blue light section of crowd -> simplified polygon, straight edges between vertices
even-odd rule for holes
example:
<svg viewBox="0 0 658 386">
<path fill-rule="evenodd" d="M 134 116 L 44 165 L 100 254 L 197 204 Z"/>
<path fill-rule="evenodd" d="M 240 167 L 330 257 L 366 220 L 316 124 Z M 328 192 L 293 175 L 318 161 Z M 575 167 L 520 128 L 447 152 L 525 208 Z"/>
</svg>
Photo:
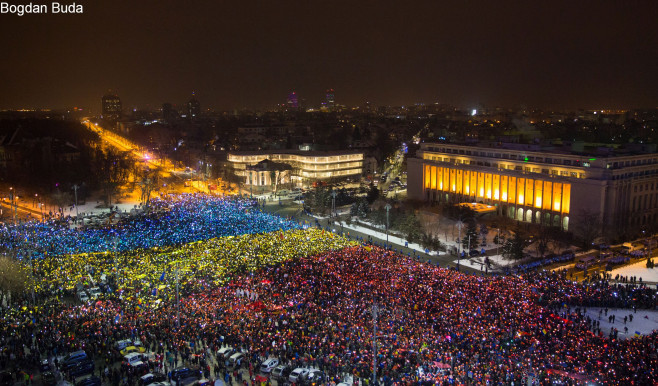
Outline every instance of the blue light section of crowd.
<svg viewBox="0 0 658 386">
<path fill-rule="evenodd" d="M 149 213 L 139 214 L 120 219 L 117 224 L 94 227 L 86 227 L 82 230 L 71 229 L 68 223 L 47 222 L 43 223 L 32 222 L 16 225 L 5 226 L 0 229 L 0 247 L 15 251 L 19 258 L 40 258 L 47 254 L 57 255 L 107 251 L 123 251 L 161 246 L 176 245 L 218 237 L 265 233 L 282 230 L 301 229 L 299 223 L 259 211 L 255 201 L 247 199 L 218 197 L 202 195 L 179 195 L 153 200 Z"/>
</svg>

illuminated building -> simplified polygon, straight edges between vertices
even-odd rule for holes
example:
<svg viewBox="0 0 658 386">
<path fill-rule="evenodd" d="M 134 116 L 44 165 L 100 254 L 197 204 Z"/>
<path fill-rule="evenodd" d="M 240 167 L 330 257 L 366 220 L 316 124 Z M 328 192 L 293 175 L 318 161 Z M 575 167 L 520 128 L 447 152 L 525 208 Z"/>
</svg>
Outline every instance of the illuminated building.
<svg viewBox="0 0 658 386">
<path fill-rule="evenodd" d="M 293 109 L 297 109 L 299 106 L 298 101 L 298 97 L 296 93 L 296 92 L 293 91 L 293 92 L 289 94 L 287 99 L 286 104 L 287 108 Z"/>
<path fill-rule="evenodd" d="M 200 103 L 195 97 L 195 96 L 194 92 L 193 95 L 191 99 L 187 102 L 187 114 L 188 119 L 192 119 L 197 118 L 200 114 L 201 110 Z"/>
<path fill-rule="evenodd" d="M 560 227 L 567 230 L 580 220 L 581 212 L 599 215 L 605 230 L 639 230 L 658 223 L 658 152 L 630 155 L 614 155 L 610 153 L 602 157 L 586 156 L 564 151 L 542 151 L 538 146 L 518 145 L 511 149 L 501 145 L 493 147 L 472 146 L 438 143 L 423 143 L 415 158 L 408 159 L 408 190 L 409 198 L 433 202 L 461 203 L 466 202 L 480 202 L 495 206 L 498 213 L 520 221 L 538 223 Z M 533 151 L 523 150 L 521 146 L 526 146 Z"/>
<path fill-rule="evenodd" d="M 340 179 L 361 176 L 363 168 L 364 154 L 359 152 L 345 151 L 326 152 L 314 151 L 281 150 L 283 151 L 252 151 L 230 152 L 226 158 L 233 166 L 237 175 L 244 178 L 247 185 L 270 185 L 265 180 L 260 178 L 254 166 L 265 159 L 276 163 L 291 165 L 290 181 L 297 185 L 301 185 L 320 180 Z"/>
<path fill-rule="evenodd" d="M 327 89 L 326 92 L 325 100 L 327 108 L 332 109 L 335 107 L 335 102 L 334 89 Z"/>
<path fill-rule="evenodd" d="M 102 104 L 101 108 L 102 114 L 102 118 L 111 121 L 116 121 L 120 119 L 122 114 L 122 104 L 120 98 L 115 94 L 110 92 L 102 97 Z"/>
</svg>

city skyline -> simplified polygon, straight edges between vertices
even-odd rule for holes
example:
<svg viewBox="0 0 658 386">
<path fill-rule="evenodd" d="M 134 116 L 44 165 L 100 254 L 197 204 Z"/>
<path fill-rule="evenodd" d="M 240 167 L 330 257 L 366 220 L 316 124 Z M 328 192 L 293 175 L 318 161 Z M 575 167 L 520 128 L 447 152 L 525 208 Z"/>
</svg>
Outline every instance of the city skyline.
<svg viewBox="0 0 658 386">
<path fill-rule="evenodd" d="M 181 106 L 194 91 L 204 109 L 270 109 L 286 102 L 286 96 L 293 91 L 309 106 L 321 106 L 327 89 L 334 89 L 336 104 L 358 107 L 368 101 L 374 106 L 387 105 L 396 106 L 438 102 L 459 106 L 530 106 L 547 109 L 649 108 L 658 106 L 658 72 L 654 71 L 658 56 L 658 35 L 651 28 L 657 5 L 650 2 L 620 5 L 610 2 L 552 2 L 550 6 L 512 2 L 503 5 L 482 3 L 455 4 L 376 2 L 322 4 L 287 1 L 265 4 L 197 4 L 181 6 L 173 2 L 101 2 L 81 2 L 84 14 L 1 15 L 0 29 L 7 59 L 0 64 L 0 109 L 84 106 L 100 112 L 100 99 L 109 88 L 119 94 L 125 108 L 158 108 L 166 102 Z"/>
</svg>

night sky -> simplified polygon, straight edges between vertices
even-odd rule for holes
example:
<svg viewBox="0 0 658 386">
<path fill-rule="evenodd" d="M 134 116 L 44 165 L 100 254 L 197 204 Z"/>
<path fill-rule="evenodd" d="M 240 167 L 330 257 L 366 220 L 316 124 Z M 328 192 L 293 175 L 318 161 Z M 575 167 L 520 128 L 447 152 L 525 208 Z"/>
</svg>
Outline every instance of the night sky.
<svg viewBox="0 0 658 386">
<path fill-rule="evenodd" d="M 109 89 L 115 89 L 127 108 L 158 108 L 164 101 L 182 105 L 194 90 L 204 109 L 270 108 L 284 102 L 288 93 L 294 90 L 311 105 L 320 104 L 326 88 L 334 88 L 337 103 L 353 106 L 369 101 L 374 105 L 399 105 L 440 102 L 461 106 L 530 106 L 544 108 L 621 108 L 658 107 L 658 1 L 439 1 L 255 1 L 83 0 L 83 15 L 0 15 L 0 108 L 86 106 L 98 113 L 101 97 Z"/>
</svg>

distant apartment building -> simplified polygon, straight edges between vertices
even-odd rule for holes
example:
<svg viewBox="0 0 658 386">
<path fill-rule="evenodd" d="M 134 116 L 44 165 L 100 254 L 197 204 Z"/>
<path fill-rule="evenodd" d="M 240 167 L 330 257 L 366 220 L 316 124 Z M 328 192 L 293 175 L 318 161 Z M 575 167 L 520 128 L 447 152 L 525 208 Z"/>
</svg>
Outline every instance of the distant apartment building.
<svg viewBox="0 0 658 386">
<path fill-rule="evenodd" d="M 120 119 L 122 115 L 122 104 L 120 98 L 115 94 L 110 92 L 103 96 L 101 103 L 102 103 L 101 110 L 102 114 L 102 118 L 109 121 L 116 121 Z"/>
<path fill-rule="evenodd" d="M 297 186 L 307 185 L 315 181 L 336 179 L 337 180 L 360 176 L 363 171 L 364 154 L 362 152 L 344 151 L 323 152 L 319 151 L 279 150 L 271 151 L 244 151 L 230 152 L 226 159 L 232 164 L 238 176 L 242 177 L 247 185 L 269 185 L 271 181 L 270 177 L 263 174 L 269 172 L 267 168 L 255 168 L 254 166 L 264 160 L 272 161 L 278 165 L 290 165 L 290 181 Z"/>
<path fill-rule="evenodd" d="M 192 96 L 192 97 L 187 103 L 187 111 L 186 111 L 188 120 L 189 119 L 194 119 L 198 118 L 201 112 L 201 108 L 200 103 L 196 98 L 194 92 Z"/>
<path fill-rule="evenodd" d="M 636 148 L 634 152 L 621 153 L 609 152 L 603 156 L 587 155 L 583 147 L 572 151 L 545 149 L 530 145 L 516 145 L 470 146 L 441 143 L 423 143 L 415 158 L 408 159 L 408 193 L 410 198 L 432 202 L 460 203 L 465 202 L 480 202 L 495 206 L 499 214 L 521 221 L 556 226 L 568 231 L 581 219 L 580 212 L 598 214 L 606 230 L 628 231 L 648 230 L 658 222 L 658 155 L 653 148 Z"/>
</svg>

